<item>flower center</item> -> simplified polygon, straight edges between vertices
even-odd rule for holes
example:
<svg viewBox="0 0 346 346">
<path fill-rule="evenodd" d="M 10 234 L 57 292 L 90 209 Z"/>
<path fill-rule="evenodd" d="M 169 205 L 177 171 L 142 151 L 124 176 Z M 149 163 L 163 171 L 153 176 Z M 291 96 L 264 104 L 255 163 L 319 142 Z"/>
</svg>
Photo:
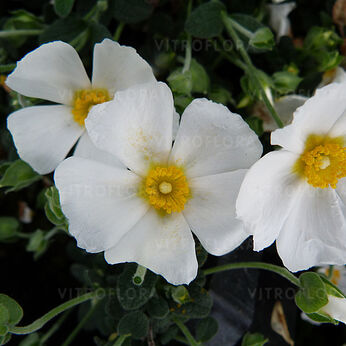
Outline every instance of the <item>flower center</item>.
<svg viewBox="0 0 346 346">
<path fill-rule="evenodd" d="M 181 168 L 174 166 L 169 166 L 165 167 L 161 166 L 157 166 L 150 170 L 144 181 L 144 188 L 145 196 L 153 207 L 158 210 L 163 211 L 169 214 L 173 212 L 180 212 L 183 210 L 190 193 L 186 177 Z"/>
<path fill-rule="evenodd" d="M 79 90 L 75 92 L 74 98 L 74 102 L 72 112 L 75 121 L 79 124 L 83 126 L 86 118 L 92 106 L 105 102 L 109 101 L 111 99 L 109 95 L 108 90 L 104 89 L 85 89 L 83 90 Z"/>
<path fill-rule="evenodd" d="M 305 150 L 296 163 L 294 169 L 298 174 L 306 178 L 308 183 L 314 187 L 325 188 L 329 187 L 336 188 L 337 181 L 346 176 L 346 148 L 342 137 L 335 138 L 331 138 L 327 136 L 310 135 L 307 140 L 305 146 Z"/>
</svg>

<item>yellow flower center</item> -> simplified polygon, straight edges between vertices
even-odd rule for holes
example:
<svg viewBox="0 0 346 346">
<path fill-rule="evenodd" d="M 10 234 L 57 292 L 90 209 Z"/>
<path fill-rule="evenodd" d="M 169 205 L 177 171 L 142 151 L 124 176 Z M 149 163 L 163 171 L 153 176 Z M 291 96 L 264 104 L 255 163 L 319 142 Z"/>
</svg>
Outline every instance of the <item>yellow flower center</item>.
<svg viewBox="0 0 346 346">
<path fill-rule="evenodd" d="M 332 277 L 330 279 L 331 282 L 337 286 L 338 285 L 341 278 L 341 274 L 340 270 L 334 268 L 333 272 L 332 273 Z M 328 268 L 326 271 L 326 274 L 328 277 L 330 272 Z"/>
<path fill-rule="evenodd" d="M 144 196 L 148 199 L 150 204 L 156 209 L 170 214 L 173 212 L 181 212 L 184 208 L 186 202 L 189 196 L 190 192 L 186 177 L 182 169 L 175 166 L 156 166 L 150 170 L 144 181 Z"/>
<path fill-rule="evenodd" d="M 344 145 L 344 141 L 342 137 L 333 138 L 326 136 L 310 135 L 305 144 L 305 148 L 303 153 L 297 161 L 294 167 L 294 171 L 306 178 L 308 183 L 314 187 L 325 188 L 331 187 L 336 188 L 338 180 L 346 176 L 346 148 Z"/>
<path fill-rule="evenodd" d="M 74 97 L 74 102 L 72 112 L 75 121 L 79 124 L 83 126 L 86 118 L 92 106 L 111 100 L 111 98 L 109 95 L 108 90 L 104 89 L 86 89 L 82 90 L 77 90 Z"/>
</svg>

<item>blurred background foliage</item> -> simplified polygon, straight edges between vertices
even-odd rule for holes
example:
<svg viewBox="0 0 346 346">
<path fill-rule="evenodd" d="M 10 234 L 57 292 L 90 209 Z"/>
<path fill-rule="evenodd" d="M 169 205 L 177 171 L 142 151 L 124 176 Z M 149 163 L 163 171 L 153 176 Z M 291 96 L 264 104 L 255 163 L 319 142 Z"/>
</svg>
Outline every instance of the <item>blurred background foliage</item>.
<svg viewBox="0 0 346 346">
<path fill-rule="evenodd" d="M 337 67 L 345 64 L 346 43 L 345 36 L 346 1 L 324 0 L 296 0 L 296 6 L 288 16 L 292 28 L 285 36 L 275 37 L 270 21 L 269 1 L 241 0 L 218 1 L 148 0 L 6 0 L 0 2 L 0 261 L 1 268 L 0 292 L 15 298 L 24 309 L 25 314 L 21 323 L 28 324 L 55 306 L 85 291 L 103 288 L 114 292 L 95 304 L 86 303 L 64 314 L 47 328 L 29 336 L 13 338 L 8 344 L 25 346 L 48 345 L 114 345 L 119 335 L 132 334 L 122 345 L 183 345 L 186 341 L 174 322 L 176 318 L 187 323 L 197 341 L 217 345 L 288 345 L 295 339 L 295 345 L 343 345 L 346 341 L 345 326 L 322 325 L 318 327 L 302 320 L 293 300 L 292 288 L 285 280 L 270 273 L 251 270 L 241 270 L 219 274 L 206 278 L 202 270 L 190 286 L 174 287 L 155 274 L 148 272 L 141 286 L 135 285 L 132 278 L 137 268 L 136 264 L 108 266 L 101 255 L 90 255 L 77 248 L 74 240 L 68 236 L 67 222 L 60 209 L 59 198 L 51 176 L 41 177 L 18 158 L 10 135 L 6 128 L 6 116 L 17 109 L 44 101 L 23 97 L 9 90 L 4 83 L 6 77 L 24 55 L 46 42 L 61 40 L 69 43 L 77 50 L 90 75 L 93 45 L 105 38 L 112 38 L 125 45 L 133 46 L 151 64 L 158 80 L 168 82 L 174 94 L 176 108 L 180 114 L 194 97 L 205 97 L 226 105 L 233 111 L 241 114 L 260 137 L 266 151 L 271 150 L 268 133 L 263 131 L 264 118 L 259 116 L 258 108 L 262 103 L 261 96 L 237 58 L 234 46 L 224 29 L 220 14 L 225 9 L 245 31 L 241 37 L 255 66 L 261 71 L 261 83 L 274 100 L 288 94 L 311 96 L 321 81 L 326 83 Z M 260 254 L 252 252 L 251 240 L 247 240 L 236 252 L 220 258 L 208 256 L 199 244 L 196 249 L 200 266 L 210 266 L 233 261 L 258 260 L 280 264 L 274 246 Z M 186 69 L 186 47 L 191 44 L 192 61 Z M 281 319 L 279 324 L 272 323 L 276 313 Z"/>
</svg>

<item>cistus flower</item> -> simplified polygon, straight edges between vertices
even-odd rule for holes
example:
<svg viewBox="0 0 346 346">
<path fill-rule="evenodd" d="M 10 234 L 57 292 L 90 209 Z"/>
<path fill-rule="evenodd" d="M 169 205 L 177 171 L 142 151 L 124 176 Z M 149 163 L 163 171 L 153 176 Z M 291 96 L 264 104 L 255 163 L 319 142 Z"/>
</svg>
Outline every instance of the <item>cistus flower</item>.
<svg viewBox="0 0 346 346">
<path fill-rule="evenodd" d="M 316 266 L 331 264 L 342 265 L 346 263 L 346 178 L 346 151 L 345 147 L 346 133 L 346 84 L 335 83 L 318 90 L 314 96 L 295 112 L 292 124 L 272 132 L 271 143 L 283 148 L 265 155 L 250 169 L 243 182 L 237 202 L 237 214 L 244 222 L 249 233 L 253 235 L 255 250 L 259 251 L 271 245 L 275 240 L 278 252 L 285 266 L 293 272 Z"/>
<path fill-rule="evenodd" d="M 113 160 L 113 164 L 119 163 L 94 147 L 85 131 L 84 122 L 91 108 L 95 105 L 111 100 L 116 92 L 137 84 L 155 81 L 151 68 L 146 61 L 139 56 L 133 48 L 120 45 L 116 42 L 106 39 L 94 47 L 93 67 L 91 83 L 76 50 L 67 43 L 57 41 L 45 44 L 28 54 L 18 63 L 16 68 L 7 78 L 6 83 L 11 89 L 25 96 L 51 101 L 60 105 L 44 105 L 27 107 L 10 114 L 7 121 L 8 128 L 13 137 L 19 156 L 41 174 L 51 173 L 62 160 L 63 160 L 80 137 L 74 154 L 83 157 L 93 157 L 106 162 Z"/>
<path fill-rule="evenodd" d="M 90 137 L 97 147 L 118 158 L 127 168 L 112 167 L 95 161 L 75 157 L 69 158 L 60 164 L 55 173 L 55 182 L 60 194 L 62 208 L 69 221 L 69 231 L 77 240 L 78 246 L 90 252 L 104 252 L 106 261 L 111 264 L 126 262 L 136 262 L 163 276 L 173 284 L 188 283 L 195 278 L 198 266 L 195 251 L 195 243 L 191 231 L 197 236 L 206 250 L 215 255 L 222 255 L 236 248 L 247 236 L 240 221 L 235 218 L 235 203 L 240 185 L 247 170 L 261 155 L 262 147 L 257 137 L 239 115 L 230 112 L 225 106 L 203 99 L 196 99 L 185 110 L 172 148 L 172 126 L 174 110 L 173 99 L 170 89 L 163 83 L 154 83 L 135 87 L 116 93 L 113 101 L 96 106 L 91 111 L 86 124 Z"/>
</svg>

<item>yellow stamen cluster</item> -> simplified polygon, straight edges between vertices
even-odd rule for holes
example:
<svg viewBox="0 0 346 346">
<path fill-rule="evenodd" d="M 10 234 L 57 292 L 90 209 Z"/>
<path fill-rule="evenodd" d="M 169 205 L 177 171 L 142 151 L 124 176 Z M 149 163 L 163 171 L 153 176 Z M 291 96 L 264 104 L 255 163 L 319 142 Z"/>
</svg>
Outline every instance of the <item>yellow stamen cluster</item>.
<svg viewBox="0 0 346 346">
<path fill-rule="evenodd" d="M 332 278 L 331 276 L 330 280 L 334 285 L 338 285 L 341 278 L 341 274 L 340 270 L 336 269 L 334 269 L 332 273 Z M 326 275 L 329 277 L 330 272 L 328 268 L 326 271 Z"/>
<path fill-rule="evenodd" d="M 105 102 L 109 101 L 111 99 L 109 95 L 108 90 L 104 89 L 86 89 L 84 90 L 80 90 L 75 93 L 74 98 L 74 102 L 72 112 L 75 121 L 79 124 L 83 126 L 86 118 L 92 106 Z"/>
<path fill-rule="evenodd" d="M 169 214 L 173 212 L 180 212 L 183 210 L 190 193 L 189 187 L 185 175 L 181 168 L 174 166 L 169 166 L 165 167 L 157 166 L 150 170 L 144 182 L 144 188 L 145 196 L 153 207 L 158 210 L 163 211 Z"/>
<path fill-rule="evenodd" d="M 329 187 L 336 188 L 338 180 L 346 176 L 346 147 L 344 146 L 344 142 L 342 138 L 331 138 L 327 136 L 323 136 L 311 135 L 307 140 L 305 146 L 305 150 L 298 160 L 295 166 L 295 171 L 306 178 L 308 183 L 315 187 L 322 188 L 327 188 Z"/>
</svg>

